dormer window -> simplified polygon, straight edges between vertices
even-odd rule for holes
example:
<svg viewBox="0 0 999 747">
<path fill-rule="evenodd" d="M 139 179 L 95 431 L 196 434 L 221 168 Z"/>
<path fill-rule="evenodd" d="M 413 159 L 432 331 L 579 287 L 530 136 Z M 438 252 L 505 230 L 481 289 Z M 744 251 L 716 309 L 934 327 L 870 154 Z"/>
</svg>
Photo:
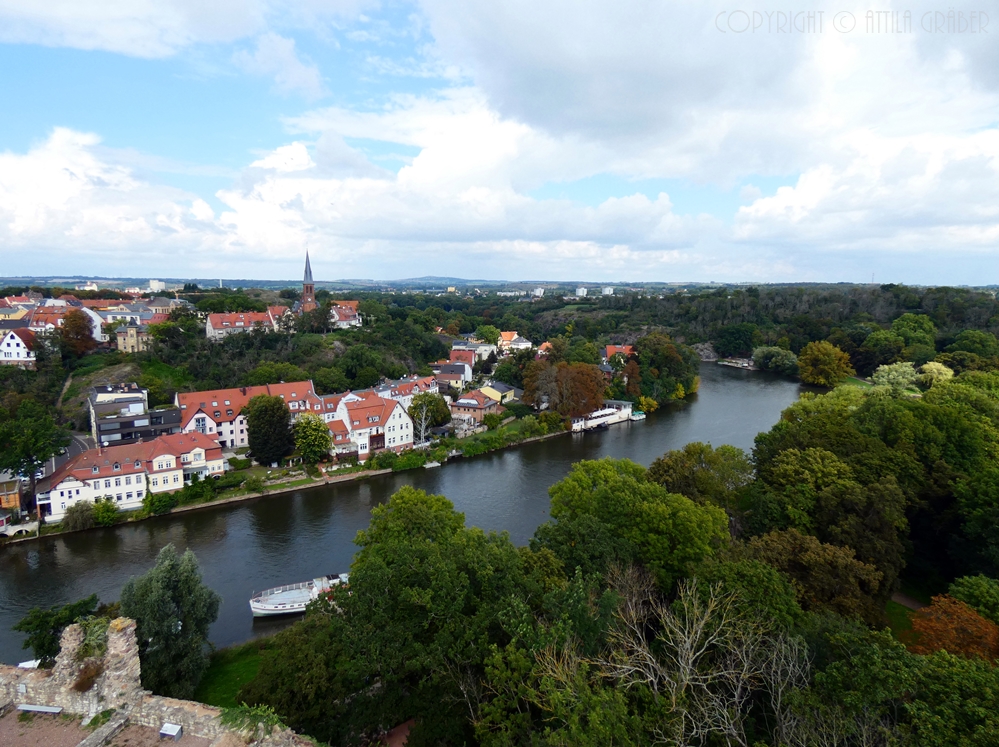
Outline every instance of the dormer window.
<svg viewBox="0 0 999 747">
<path fill-rule="evenodd" d="M 134 462 L 134 466 L 136 469 L 140 469 L 141 467 L 141 462 L 137 460 Z"/>
<path fill-rule="evenodd" d="M 116 471 L 120 471 L 121 467 L 119 463 L 118 464 L 117 462 L 113 464 L 113 470 Z"/>
<path fill-rule="evenodd" d="M 230 405 L 231 404 L 230 400 L 224 400 L 224 404 L 226 405 Z"/>
<path fill-rule="evenodd" d="M 99 467 L 95 465 L 95 466 L 92 467 L 92 473 L 94 474 L 98 474 L 99 472 Z"/>
</svg>

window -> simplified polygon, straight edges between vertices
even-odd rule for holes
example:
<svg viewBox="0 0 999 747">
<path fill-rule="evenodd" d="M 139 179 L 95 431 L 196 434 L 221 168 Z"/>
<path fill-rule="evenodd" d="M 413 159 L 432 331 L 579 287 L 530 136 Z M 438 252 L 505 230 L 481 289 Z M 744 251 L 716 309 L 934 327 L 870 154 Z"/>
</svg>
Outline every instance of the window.
<svg viewBox="0 0 999 747">
<path fill-rule="evenodd" d="M 126 476 L 125 479 L 125 485 L 131 485 L 132 481 L 132 480 L 131 476 Z"/>
<path fill-rule="evenodd" d="M 117 502 L 121 502 L 122 500 L 122 493 L 121 495 L 120 493 L 116 495 L 116 500 Z"/>
<path fill-rule="evenodd" d="M 104 479 L 104 487 L 106 488 L 110 488 L 111 486 L 111 481 L 110 479 L 106 479 L 105 481 Z"/>
<path fill-rule="evenodd" d="M 140 469 L 141 468 L 141 464 L 138 460 L 134 462 L 134 466 L 136 469 Z"/>
<path fill-rule="evenodd" d="M 137 491 L 136 496 L 136 498 L 141 499 L 143 498 L 144 492 L 144 491 L 139 490 L 141 491 Z"/>
<path fill-rule="evenodd" d="M 224 404 L 226 405 L 230 405 L 231 404 L 230 400 L 224 400 Z"/>
<path fill-rule="evenodd" d="M 158 487 L 158 477 L 154 477 L 151 479 L 151 483 L 153 487 Z"/>
<path fill-rule="evenodd" d="M 175 484 L 179 482 L 179 476 L 175 474 L 173 477 L 173 483 Z"/>
<path fill-rule="evenodd" d="M 64 509 L 66 508 L 66 504 L 64 503 L 65 502 L 61 503 L 61 508 Z"/>
<path fill-rule="evenodd" d="M 113 466 L 113 470 L 116 471 L 120 471 L 121 467 L 119 463 L 114 463 Z"/>
<path fill-rule="evenodd" d="M 128 492 L 127 494 L 126 492 L 126 498 L 127 500 L 131 500 L 133 498 L 133 494 L 132 492 Z"/>
<path fill-rule="evenodd" d="M 99 467 L 95 465 L 94 467 L 93 465 L 92 472 L 94 474 L 98 474 L 99 472 Z"/>
<path fill-rule="evenodd" d="M 120 478 L 115 478 L 115 486 L 117 487 L 121 486 L 121 478 L 119 477 Z"/>
</svg>

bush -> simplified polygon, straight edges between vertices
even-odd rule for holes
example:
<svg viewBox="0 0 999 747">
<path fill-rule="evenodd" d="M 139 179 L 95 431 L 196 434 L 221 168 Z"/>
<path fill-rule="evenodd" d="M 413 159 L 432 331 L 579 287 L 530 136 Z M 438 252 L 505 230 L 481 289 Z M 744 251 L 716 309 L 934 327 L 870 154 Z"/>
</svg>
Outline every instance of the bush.
<svg viewBox="0 0 999 747">
<path fill-rule="evenodd" d="M 392 467 L 393 471 L 400 471 L 422 467 L 427 461 L 427 453 L 423 451 L 408 450 L 400 455 Z"/>
<path fill-rule="evenodd" d="M 251 459 L 247 458 L 230 457 L 228 460 L 230 468 L 233 470 L 244 470 L 250 468 L 252 461 Z"/>
<path fill-rule="evenodd" d="M 538 417 L 539 422 L 545 427 L 545 433 L 556 433 L 566 429 L 566 422 L 558 412 L 544 411 Z"/>
<path fill-rule="evenodd" d="M 119 510 L 112 498 L 108 497 L 96 502 L 92 511 L 94 521 L 96 525 L 106 527 L 112 526 L 117 522 L 119 514 Z"/>
<path fill-rule="evenodd" d="M 502 424 L 503 416 L 495 413 L 491 413 L 483 416 L 483 424 L 491 431 L 497 429 Z"/>
<path fill-rule="evenodd" d="M 265 489 L 263 481 L 259 476 L 251 476 L 244 481 L 243 486 L 246 489 L 251 492 L 262 493 Z"/>
<path fill-rule="evenodd" d="M 102 657 L 107 649 L 107 632 L 110 620 L 105 616 L 83 617 L 79 622 L 83 635 L 83 640 L 77 651 L 76 656 L 77 662 L 93 657 Z"/>
<path fill-rule="evenodd" d="M 95 524 L 94 509 L 94 505 L 86 501 L 78 501 L 67 509 L 62 522 L 63 528 L 69 531 L 76 531 L 92 528 Z"/>
<path fill-rule="evenodd" d="M 399 456 L 394 452 L 386 450 L 376 454 L 367 461 L 372 469 L 389 469 L 393 468 Z"/>
<path fill-rule="evenodd" d="M 158 515 L 167 513 L 179 504 L 179 496 L 175 493 L 156 493 L 148 492 L 143 500 L 143 508 L 150 514 Z"/>
<path fill-rule="evenodd" d="M 215 486 L 217 490 L 223 490 L 242 486 L 247 479 L 247 476 L 232 472 L 228 472 L 215 479 Z"/>
</svg>

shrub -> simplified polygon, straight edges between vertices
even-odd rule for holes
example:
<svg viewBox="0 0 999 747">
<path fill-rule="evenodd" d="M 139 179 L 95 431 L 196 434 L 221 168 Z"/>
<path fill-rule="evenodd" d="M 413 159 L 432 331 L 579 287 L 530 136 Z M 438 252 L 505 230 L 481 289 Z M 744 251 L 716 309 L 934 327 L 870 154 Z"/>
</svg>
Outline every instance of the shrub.
<svg viewBox="0 0 999 747">
<path fill-rule="evenodd" d="M 489 431 L 497 429 L 502 424 L 503 416 L 495 413 L 490 413 L 483 417 L 483 423 Z"/>
<path fill-rule="evenodd" d="M 228 460 L 229 465 L 232 470 L 244 470 L 249 468 L 252 463 L 252 459 L 246 458 L 230 457 Z"/>
<path fill-rule="evenodd" d="M 148 492 L 143 500 L 143 508 L 150 514 L 158 515 L 167 513 L 179 504 L 179 496 L 175 493 L 156 493 Z"/>
<path fill-rule="evenodd" d="M 534 414 L 533 408 L 528 405 L 521 403 L 513 403 L 504 405 L 508 413 L 512 414 L 519 419 L 525 418 Z"/>
<path fill-rule="evenodd" d="M 427 456 L 426 452 L 422 451 L 409 450 L 401 454 L 392 467 L 393 471 L 400 471 L 422 467 L 427 461 Z"/>
<path fill-rule="evenodd" d="M 244 484 L 248 477 L 234 472 L 227 472 L 215 480 L 215 487 L 219 490 L 223 490 L 238 487 Z"/>
<path fill-rule="evenodd" d="M 93 519 L 96 525 L 106 527 L 112 526 L 117 522 L 119 514 L 119 510 L 113 499 L 107 497 L 96 502 L 93 508 Z"/>
<path fill-rule="evenodd" d="M 372 469 L 389 469 L 393 468 L 399 456 L 394 452 L 386 450 L 380 452 L 369 459 L 369 463 Z"/>
<path fill-rule="evenodd" d="M 252 476 L 244 480 L 243 487 L 252 492 L 262 493 L 265 489 L 263 481 L 259 476 Z"/>
<path fill-rule="evenodd" d="M 538 417 L 539 422 L 544 425 L 547 433 L 556 433 L 566 429 L 566 422 L 558 412 L 546 411 L 541 413 Z"/>
<path fill-rule="evenodd" d="M 62 522 L 63 528 L 69 531 L 76 531 L 92 528 L 95 524 L 94 509 L 94 505 L 86 501 L 78 501 L 67 509 Z"/>
<path fill-rule="evenodd" d="M 102 657 L 107 649 L 107 631 L 110 620 L 106 616 L 84 617 L 79 622 L 84 638 L 75 655 L 78 662 L 93 657 Z"/>
</svg>

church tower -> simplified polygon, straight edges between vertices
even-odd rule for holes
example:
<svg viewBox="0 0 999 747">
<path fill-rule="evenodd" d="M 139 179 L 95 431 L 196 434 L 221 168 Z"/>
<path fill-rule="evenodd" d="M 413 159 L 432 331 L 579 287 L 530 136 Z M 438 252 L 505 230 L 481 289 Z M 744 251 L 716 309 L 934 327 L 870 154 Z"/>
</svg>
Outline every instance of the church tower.
<svg viewBox="0 0 999 747">
<path fill-rule="evenodd" d="M 308 250 L 307 249 L 303 282 L 302 295 L 300 303 L 300 312 L 305 313 L 316 309 L 317 305 L 315 300 L 314 285 Z"/>
</svg>

